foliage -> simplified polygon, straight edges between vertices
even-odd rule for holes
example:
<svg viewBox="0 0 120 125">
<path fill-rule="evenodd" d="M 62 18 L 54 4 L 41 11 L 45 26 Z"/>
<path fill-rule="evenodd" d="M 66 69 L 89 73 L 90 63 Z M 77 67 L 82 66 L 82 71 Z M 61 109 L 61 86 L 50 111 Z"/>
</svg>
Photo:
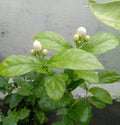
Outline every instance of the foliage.
<svg viewBox="0 0 120 125">
<path fill-rule="evenodd" d="M 34 38 L 33 48 L 31 51 L 32 56 L 22 56 L 14 55 L 10 56 L 3 60 L 0 64 L 0 91 L 6 95 L 2 103 L 9 105 L 9 109 L 5 117 L 0 111 L 0 122 L 4 125 L 21 125 L 25 124 L 40 125 L 49 121 L 47 117 L 47 113 L 52 111 L 56 113 L 56 115 L 60 116 L 61 120 L 52 124 L 55 125 L 88 125 L 92 117 L 92 106 L 96 106 L 98 108 L 105 108 L 106 104 L 112 104 L 112 99 L 110 94 L 105 89 L 97 87 L 92 87 L 91 84 L 112 84 L 120 80 L 120 74 L 114 72 L 108 71 L 104 71 L 104 67 L 97 58 L 96 56 L 104 53 L 110 50 L 115 48 L 119 43 L 119 38 L 113 34 L 107 33 L 100 33 L 96 34 L 90 38 L 86 33 L 86 29 L 84 27 L 80 27 L 77 32 L 73 38 L 76 48 L 74 47 L 66 40 L 60 35 L 50 31 L 38 33 Z M 76 98 L 72 94 L 72 90 L 77 89 L 75 88 L 80 87 L 85 90 L 85 96 Z M 94 12 L 99 10 L 98 5 L 91 0 L 91 6 Z M 47 57 L 48 51 L 49 49 L 55 52 L 51 54 L 51 57 Z M 110 13 L 111 9 L 110 11 L 106 11 L 104 17 Z M 104 5 L 104 4 L 99 8 L 101 9 Z M 61 71 L 57 71 L 60 67 Z M 103 70 L 103 71 L 96 72 L 99 70 Z M 109 5 L 111 3 L 105 4 L 105 5 Z M 111 24 L 109 21 L 106 23 Z M 116 23 L 114 20 L 112 23 Z M 98 14 L 103 17 L 100 13 Z M 111 16 L 115 14 L 111 14 Z"/>
<path fill-rule="evenodd" d="M 90 4 L 90 5 L 92 12 L 96 18 L 107 25 L 119 30 L 120 30 L 120 8 L 119 10 L 120 6 L 120 0 L 113 0 L 109 2 L 97 3 L 96 4 L 95 0 L 89 0 Z"/>
</svg>

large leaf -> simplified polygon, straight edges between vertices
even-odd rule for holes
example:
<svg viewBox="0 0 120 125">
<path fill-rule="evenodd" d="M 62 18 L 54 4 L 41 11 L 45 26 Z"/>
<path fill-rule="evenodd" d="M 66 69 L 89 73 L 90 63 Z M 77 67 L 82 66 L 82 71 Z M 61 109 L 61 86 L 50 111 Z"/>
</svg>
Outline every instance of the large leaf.
<svg viewBox="0 0 120 125">
<path fill-rule="evenodd" d="M 44 73 L 46 72 L 42 69 L 40 61 L 35 58 L 27 56 L 18 56 L 14 55 L 12 56 L 7 57 L 4 61 L 3 59 L 3 61 L 0 65 L 0 74 L 4 76 L 11 77 L 15 76 L 22 75 L 31 71 L 35 70 L 40 72 Z"/>
<path fill-rule="evenodd" d="M 94 87 L 90 89 L 89 92 L 97 98 L 97 99 L 109 104 L 112 104 L 112 100 L 111 96 L 105 89 L 96 87 Z"/>
<path fill-rule="evenodd" d="M 103 84 L 107 84 L 114 83 L 120 80 L 120 74 L 115 72 L 110 71 L 106 71 L 99 74 L 99 83 Z"/>
<path fill-rule="evenodd" d="M 61 51 L 63 49 L 67 49 L 72 48 L 71 44 L 67 41 L 60 35 L 50 31 L 46 31 L 48 32 L 41 32 L 37 34 L 34 38 L 34 40 L 39 40 L 43 47 L 44 48 L 57 51 Z"/>
<path fill-rule="evenodd" d="M 68 114 L 70 118 L 82 124 L 86 123 L 86 125 L 88 125 L 89 122 L 91 118 L 92 114 L 91 106 L 85 101 L 81 100 L 79 101 L 81 102 L 79 102 L 72 106 L 72 107 L 69 112 L 69 114 Z"/>
<path fill-rule="evenodd" d="M 66 87 L 65 82 L 65 80 L 66 74 L 62 73 L 64 74 L 59 74 L 52 76 L 50 76 L 46 77 L 45 81 L 45 85 L 46 91 L 49 97 L 54 100 L 60 100 L 58 99 L 62 98 L 63 95 L 65 91 L 65 85 Z"/>
<path fill-rule="evenodd" d="M 103 67 L 97 59 L 97 58 L 90 53 L 87 52 L 83 50 L 75 49 L 67 49 L 69 50 L 65 50 L 51 57 L 49 61 L 48 62 L 48 66 L 59 68 L 66 68 L 76 70 L 90 70 L 99 69 L 103 69 Z"/>
<path fill-rule="evenodd" d="M 90 83 L 98 83 L 99 79 L 98 81 L 98 76 L 96 72 L 91 70 L 92 71 L 86 70 L 76 70 L 75 73 L 79 75 L 79 76 L 85 80 Z"/>
<path fill-rule="evenodd" d="M 93 55 L 98 55 L 106 52 L 110 50 L 115 48 L 119 43 L 119 38 L 116 36 L 112 34 L 108 33 L 100 33 L 96 35 L 91 38 L 90 41 L 85 43 L 81 48 L 82 49 L 86 51 L 95 54 Z"/>
<path fill-rule="evenodd" d="M 114 1 L 101 3 L 95 3 L 91 2 L 91 9 L 95 17 L 104 23 L 116 29 L 120 30 L 120 1 L 118 0 Z"/>
</svg>

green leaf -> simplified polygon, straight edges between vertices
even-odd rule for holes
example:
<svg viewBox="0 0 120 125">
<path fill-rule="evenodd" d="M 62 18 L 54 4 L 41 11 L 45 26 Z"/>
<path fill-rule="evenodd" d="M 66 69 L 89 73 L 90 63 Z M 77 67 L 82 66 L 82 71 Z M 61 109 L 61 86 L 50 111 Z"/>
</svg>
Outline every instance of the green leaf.
<svg viewBox="0 0 120 125">
<path fill-rule="evenodd" d="M 109 84 L 114 83 L 120 80 L 120 74 L 115 72 L 110 71 L 106 71 L 99 74 L 99 83 L 102 84 Z"/>
<path fill-rule="evenodd" d="M 7 83 L 8 85 L 8 81 L 5 77 L 1 76 L 0 77 L 0 87 L 4 87 Z"/>
<path fill-rule="evenodd" d="M 91 4 L 91 9 L 95 17 L 101 21 L 101 22 L 105 23 L 105 24 L 110 26 L 116 29 L 120 30 L 120 1 L 118 0 L 117 1 L 113 1 L 101 3 L 96 3 L 92 4 L 91 2 L 90 6 Z"/>
<path fill-rule="evenodd" d="M 103 109 L 101 108 L 105 108 L 106 104 L 103 102 L 99 100 L 94 96 L 88 98 L 88 102 L 97 107 L 98 108 Z"/>
<path fill-rule="evenodd" d="M 79 87 L 83 89 L 88 91 L 89 88 L 87 87 L 89 87 L 88 84 L 89 83 L 83 82 Z"/>
<path fill-rule="evenodd" d="M 61 121 L 56 122 L 51 125 L 74 125 L 73 121 L 72 120 L 67 117 L 69 116 L 64 116 Z"/>
<path fill-rule="evenodd" d="M 43 124 L 45 120 L 46 116 L 45 118 L 45 113 L 39 110 L 40 109 L 35 109 L 34 111 L 41 125 L 42 124 Z"/>
<path fill-rule="evenodd" d="M 65 83 L 65 79 L 64 79 L 66 75 L 67 74 L 62 73 L 64 74 L 59 74 L 52 76 L 50 76 L 46 77 L 45 82 L 45 88 L 48 95 L 51 99 L 56 100 L 60 100 L 58 99 L 62 98 L 63 95 L 65 91 L 65 85 L 66 87 Z"/>
<path fill-rule="evenodd" d="M 39 40 L 42 45 L 42 47 L 48 49 L 57 51 L 61 51 L 63 49 L 67 49 L 72 48 L 71 44 L 67 41 L 60 35 L 50 31 L 46 31 L 48 32 L 41 32 L 37 34 L 34 38 L 34 40 Z"/>
<path fill-rule="evenodd" d="M 19 119 L 18 115 L 19 117 L 18 112 L 13 111 L 9 111 L 8 113 L 8 117 L 7 115 L 3 120 L 3 125 L 17 125 Z"/>
<path fill-rule="evenodd" d="M 87 52 L 83 50 L 75 49 L 76 48 L 72 49 L 65 50 L 51 57 L 49 61 L 48 62 L 48 66 L 52 67 L 61 68 L 66 68 L 76 70 L 90 70 L 99 69 L 103 69 L 103 67 L 97 59 L 97 58 L 90 53 Z"/>
<path fill-rule="evenodd" d="M 108 51 L 115 48 L 117 45 L 118 47 L 119 42 L 119 38 L 116 36 L 112 34 L 108 33 L 100 33 L 98 34 L 94 35 L 96 36 L 91 37 L 90 41 L 85 43 L 81 48 L 82 49 L 95 55 L 99 55 Z"/>
<path fill-rule="evenodd" d="M 92 116 L 92 112 L 91 107 L 88 103 L 87 104 L 85 100 L 80 100 L 79 102 L 72 106 L 72 108 L 71 108 L 69 113 L 69 117 L 74 120 L 81 123 L 81 124 L 84 123 L 88 124 L 89 123 Z"/>
<path fill-rule="evenodd" d="M 3 116 L 1 111 L 0 113 L 0 122 L 4 121 L 3 120 Z"/>
<path fill-rule="evenodd" d="M 22 75 L 29 72 L 34 70 L 37 71 L 42 72 L 40 73 L 44 73 L 46 72 L 42 69 L 40 61 L 35 58 L 27 56 L 18 56 L 12 55 L 14 56 L 10 56 L 8 57 L 4 60 L 3 61 L 0 65 L 0 74 L 4 76 L 10 77 Z"/>
<path fill-rule="evenodd" d="M 75 70 L 68 69 L 64 69 L 64 72 L 68 74 L 69 78 L 68 80 L 70 81 L 68 82 L 72 81 L 76 81 L 82 78 L 77 74 L 73 71 Z"/>
<path fill-rule="evenodd" d="M 99 79 L 98 80 L 98 76 L 96 72 L 91 70 L 92 71 L 86 70 L 76 70 L 75 73 L 79 75 L 79 76 L 85 80 L 90 83 L 98 83 Z"/>
<path fill-rule="evenodd" d="M 67 88 L 70 92 L 71 91 L 78 87 L 80 85 L 85 82 L 83 79 L 79 79 L 81 80 L 73 81 L 67 86 Z"/>
<path fill-rule="evenodd" d="M 56 113 L 58 115 L 67 115 L 68 109 L 66 108 L 59 108 Z"/>
<path fill-rule="evenodd" d="M 15 107 L 22 101 L 23 97 L 17 94 L 15 94 L 11 96 L 10 103 L 10 108 L 14 108 Z M 8 99 L 9 99 L 9 98 L 8 97 Z"/>
<path fill-rule="evenodd" d="M 40 101 L 39 99 L 38 104 L 43 111 L 54 111 L 54 110 L 66 107 L 69 103 L 70 105 L 70 101 L 73 99 L 71 95 L 69 94 L 70 95 L 65 95 L 64 93 L 63 97 L 58 101 L 55 101 L 51 99 L 50 99 L 45 90 L 44 90 L 42 95 L 41 96 Z"/>
<path fill-rule="evenodd" d="M 111 104 L 112 104 L 112 100 L 111 96 L 105 89 L 96 87 L 92 87 L 94 88 L 90 88 L 89 92 L 93 95 L 99 100 L 106 103 Z"/>
<path fill-rule="evenodd" d="M 19 119 L 22 120 L 29 116 L 30 112 L 30 110 L 26 108 L 24 108 L 20 110 L 19 115 Z"/>
<path fill-rule="evenodd" d="M 18 91 L 18 94 L 24 96 L 28 96 L 32 94 L 32 85 L 29 83 L 24 83 L 20 88 Z"/>
</svg>

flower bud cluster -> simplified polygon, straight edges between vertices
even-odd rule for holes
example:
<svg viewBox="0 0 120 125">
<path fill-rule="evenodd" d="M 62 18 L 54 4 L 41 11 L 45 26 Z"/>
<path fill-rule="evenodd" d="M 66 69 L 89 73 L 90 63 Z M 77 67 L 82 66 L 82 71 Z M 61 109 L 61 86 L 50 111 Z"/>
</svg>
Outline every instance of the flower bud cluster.
<svg viewBox="0 0 120 125">
<path fill-rule="evenodd" d="M 40 56 L 42 53 L 42 56 L 46 56 L 48 54 L 48 50 L 47 49 L 43 49 L 41 44 L 40 41 L 36 40 L 33 42 L 33 49 L 30 51 L 32 55 L 36 55 L 35 56 L 39 54 Z"/>
<path fill-rule="evenodd" d="M 79 27 L 77 30 L 76 34 L 73 36 L 73 39 L 78 49 L 84 42 L 88 42 L 90 40 L 90 36 L 86 34 L 86 28 L 82 27 Z"/>
</svg>

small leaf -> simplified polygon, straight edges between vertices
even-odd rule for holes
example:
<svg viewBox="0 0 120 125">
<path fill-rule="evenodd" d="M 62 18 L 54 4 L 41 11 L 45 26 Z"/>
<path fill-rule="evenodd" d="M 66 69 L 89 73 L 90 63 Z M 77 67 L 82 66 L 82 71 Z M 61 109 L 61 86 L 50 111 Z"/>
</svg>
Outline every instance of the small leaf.
<svg viewBox="0 0 120 125">
<path fill-rule="evenodd" d="M 10 108 L 14 108 L 15 107 L 22 101 L 23 97 L 17 94 L 13 94 L 15 95 L 12 95 L 9 103 L 10 103 Z M 8 98 L 9 100 L 9 95 Z"/>
<path fill-rule="evenodd" d="M 35 109 L 34 111 L 41 125 L 42 124 L 43 124 L 45 120 L 46 116 L 45 118 L 45 113 L 39 110 L 40 109 Z"/>
<path fill-rule="evenodd" d="M 117 82 L 120 80 L 120 74 L 119 74 L 115 72 L 110 71 L 106 71 L 99 74 L 99 83 L 102 84 L 109 84 Z"/>
<path fill-rule="evenodd" d="M 111 104 L 112 104 L 112 100 L 111 96 L 105 89 L 96 87 L 92 87 L 94 88 L 90 88 L 89 92 L 93 95 L 99 100 L 106 103 Z"/>
<path fill-rule="evenodd" d="M 51 57 L 49 61 L 48 62 L 48 66 L 52 67 L 61 68 L 66 68 L 76 70 L 90 70 L 99 69 L 103 69 L 103 67 L 100 63 L 95 56 L 90 53 L 87 52 L 83 50 L 75 49 L 76 48 L 72 49 L 65 50 Z"/>
<path fill-rule="evenodd" d="M 30 110 L 26 108 L 24 108 L 20 110 L 19 115 L 19 119 L 23 120 L 24 119 L 29 116 L 30 112 Z"/>
<path fill-rule="evenodd" d="M 85 82 L 83 82 L 79 87 L 87 91 L 88 91 L 89 87 L 88 89 L 88 84 Z"/>
<path fill-rule="evenodd" d="M 1 111 L 0 113 L 0 122 L 4 121 L 3 120 L 3 116 Z"/>
<path fill-rule="evenodd" d="M 18 115 L 19 117 L 18 112 L 14 111 L 9 111 L 7 116 L 3 119 L 3 125 L 17 125 L 19 119 Z"/>
<path fill-rule="evenodd" d="M 98 83 L 99 79 L 98 81 L 98 76 L 96 72 L 91 70 L 92 71 L 86 70 L 76 70 L 75 73 L 79 75 L 79 76 L 85 80 L 90 83 Z"/>
<path fill-rule="evenodd" d="M 67 49 L 72 48 L 71 44 L 67 41 L 60 35 L 50 31 L 46 31 L 48 32 L 41 32 L 37 34 L 34 38 L 34 40 L 39 40 L 43 47 L 44 48 L 57 51 L 61 51 L 63 49 Z"/>
<path fill-rule="evenodd" d="M 99 55 L 113 49 L 117 46 L 118 46 L 119 42 L 119 38 L 116 36 L 112 34 L 108 33 L 100 33 L 96 35 L 92 37 L 91 37 L 90 41 L 84 44 L 83 45 L 81 48 L 82 49 L 95 55 Z"/>
<path fill-rule="evenodd" d="M 71 91 L 78 87 L 80 85 L 85 82 L 83 79 L 79 79 L 81 80 L 73 81 L 72 81 L 67 87 L 69 91 Z"/>
<path fill-rule="evenodd" d="M 72 120 L 67 117 L 69 116 L 64 116 L 61 121 L 56 122 L 51 125 L 74 125 L 73 121 Z"/>
<path fill-rule="evenodd" d="M 65 76 L 63 76 L 67 74 L 58 74 L 53 76 L 48 76 L 45 80 L 45 88 L 48 95 L 51 99 L 56 100 L 60 100 L 58 99 L 62 98 L 63 95 L 65 91 L 65 78 L 64 80 Z"/>
<path fill-rule="evenodd" d="M 0 77 L 0 87 L 4 87 L 7 83 L 8 85 L 8 81 L 5 77 L 1 76 Z"/>
<path fill-rule="evenodd" d="M 29 72 L 34 70 L 37 71 L 42 72 L 40 73 L 45 73 L 47 72 L 42 69 L 40 61 L 35 58 L 27 56 L 18 56 L 12 55 L 14 56 L 10 56 L 8 57 L 4 60 L 3 61 L 0 65 L 0 74 L 4 76 L 11 77 L 22 75 Z"/>
<path fill-rule="evenodd" d="M 74 120 L 81 123 L 81 124 L 84 123 L 88 124 L 90 121 L 92 114 L 91 106 L 87 103 L 86 102 L 85 100 L 80 100 L 79 102 L 73 105 L 69 112 L 69 117 Z"/>
<path fill-rule="evenodd" d="M 105 24 L 110 26 L 116 29 L 120 30 L 120 1 L 118 0 L 114 1 L 113 1 L 101 3 L 92 3 L 90 4 L 92 12 L 93 12 L 94 16 L 102 22 L 105 23 Z"/>
<path fill-rule="evenodd" d="M 56 113 L 58 115 L 67 115 L 68 109 L 66 108 L 59 108 Z"/>
<path fill-rule="evenodd" d="M 97 98 L 93 96 L 88 98 L 88 102 L 97 107 L 98 108 L 103 109 L 101 108 L 105 108 L 106 104 L 103 102 L 97 99 Z"/>
<path fill-rule="evenodd" d="M 24 83 L 20 88 L 18 91 L 18 94 L 24 96 L 28 96 L 32 94 L 32 87 L 30 83 Z"/>
</svg>

